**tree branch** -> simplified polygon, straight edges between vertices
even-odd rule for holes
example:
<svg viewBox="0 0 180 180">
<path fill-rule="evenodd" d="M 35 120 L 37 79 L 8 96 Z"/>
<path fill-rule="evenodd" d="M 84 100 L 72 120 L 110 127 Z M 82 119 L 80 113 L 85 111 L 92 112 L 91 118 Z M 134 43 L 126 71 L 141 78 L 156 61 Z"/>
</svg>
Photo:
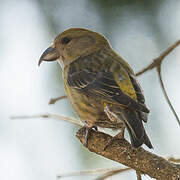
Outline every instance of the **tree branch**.
<svg viewBox="0 0 180 180">
<path fill-rule="evenodd" d="M 180 40 L 177 41 L 167 49 L 161 54 L 160 55 L 159 57 L 154 59 L 150 65 L 149 63 L 149 65 L 138 72 L 137 71 L 136 76 L 138 76 L 146 72 L 147 71 L 152 69 L 160 65 L 166 56 L 172 52 L 176 47 L 180 45 Z"/>
<path fill-rule="evenodd" d="M 136 170 L 137 178 L 140 178 L 140 174 L 146 174 L 154 178 L 161 180 L 180 180 L 180 165 L 174 164 L 170 162 L 180 163 L 180 159 L 176 159 L 172 157 L 165 159 L 149 152 L 144 150 L 143 148 L 134 149 L 125 139 L 116 141 L 104 151 L 105 146 L 111 137 L 112 136 L 92 130 L 90 132 L 90 136 L 88 139 L 88 149 L 93 152 L 100 155 L 112 160 L 116 161 L 130 168 L 118 169 L 113 169 L 97 170 L 71 173 L 58 175 L 59 178 L 74 175 L 84 175 L 100 173 L 105 173 L 96 179 L 102 180 L 119 173 L 132 169 Z M 62 120 L 75 125 L 82 127 L 76 134 L 77 138 L 82 142 L 83 146 L 85 142 L 85 130 L 81 122 L 74 118 L 65 117 L 65 116 L 53 114 L 41 114 L 43 115 L 23 116 L 15 116 L 10 119 L 18 119 L 41 118 L 46 118 L 44 119 L 50 118 L 58 120 Z"/>
<path fill-rule="evenodd" d="M 171 157 L 167 158 L 168 160 L 168 161 L 176 163 L 180 163 L 180 159 L 174 158 L 175 157 Z"/>
<path fill-rule="evenodd" d="M 137 76 L 141 75 L 147 71 L 152 69 L 155 68 L 157 69 L 155 70 L 157 70 L 160 83 L 161 87 L 162 90 L 166 100 L 169 106 L 175 117 L 177 122 L 179 125 L 180 127 L 180 120 L 170 100 L 165 89 L 162 79 L 161 70 L 161 66 L 164 59 L 167 55 L 171 52 L 179 45 L 180 45 L 180 40 L 177 41 L 162 53 L 158 58 L 154 59 L 152 63 L 138 72 L 136 73 L 136 77 Z"/>
<path fill-rule="evenodd" d="M 83 123 L 75 118 L 72 118 L 57 114 L 42 114 L 40 115 L 36 115 L 26 116 L 28 115 L 22 116 L 12 116 L 11 119 L 27 119 L 42 118 L 46 118 L 44 119 L 51 118 L 57 120 L 61 120 L 62 122 L 62 120 L 73 124 L 79 126 L 81 126 L 82 128 L 83 124 Z"/>
<path fill-rule="evenodd" d="M 133 170 L 130 168 L 123 168 L 119 169 L 112 169 L 111 171 L 107 172 L 95 179 L 96 180 L 104 180 L 109 177 L 113 176 L 117 174 L 119 174 L 126 171 Z"/>
<path fill-rule="evenodd" d="M 92 130 L 91 135 L 88 139 L 88 147 L 87 147 L 90 151 L 107 158 L 125 165 L 129 167 L 119 171 L 113 170 L 106 173 L 97 180 L 104 179 L 115 174 L 128 170 L 132 168 L 136 171 L 137 179 L 141 180 L 141 174 L 146 174 L 155 179 L 160 180 L 180 180 L 180 165 L 172 163 L 172 162 L 180 162 L 180 161 L 173 158 L 169 158 L 169 161 L 161 157 L 151 153 L 147 151 L 140 147 L 137 149 L 133 148 L 125 139 L 120 139 L 115 142 L 105 150 L 103 149 L 109 141 L 111 136 L 104 133 Z M 159 78 L 162 89 L 166 99 L 177 120 L 180 126 L 179 118 L 173 108 L 165 90 L 161 75 L 161 65 L 165 57 L 180 44 L 180 40 L 179 40 L 171 46 L 165 51 L 148 66 L 144 68 L 136 74 L 136 76 L 140 75 L 151 69 L 156 68 Z M 82 126 L 82 123 L 73 118 L 69 118 L 61 115 L 45 114 L 46 115 L 25 116 L 17 117 L 13 117 L 13 119 L 26 118 L 40 118 L 38 117 L 47 118 L 51 118 L 60 120 L 64 120 L 79 126 Z M 83 126 L 77 133 L 76 136 L 85 147 L 85 136 L 86 132 Z M 51 100 L 50 104 L 53 104 L 60 99 L 67 98 L 66 96 L 62 96 Z"/>
<path fill-rule="evenodd" d="M 66 98 L 68 97 L 65 95 L 64 96 L 60 96 L 55 98 L 51 98 L 49 101 L 49 104 L 54 104 L 58 101 Z"/>
<path fill-rule="evenodd" d="M 164 84 L 162 79 L 161 70 L 161 63 L 157 68 L 158 75 L 161 87 L 162 90 L 165 98 L 169 106 L 175 117 L 177 122 L 179 125 L 180 127 L 180 120 L 171 102 L 169 98 L 165 89 Z"/>
<path fill-rule="evenodd" d="M 180 165 L 174 164 L 169 162 L 165 159 L 149 152 L 140 147 L 140 148 L 136 149 L 131 146 L 125 139 L 123 140 L 118 140 L 115 142 L 104 151 L 104 148 L 110 138 L 112 138 L 111 136 L 103 133 L 92 130 L 90 136 L 88 140 L 88 147 L 87 147 L 90 151 L 107 158 L 120 163 L 133 169 L 139 172 L 149 175 L 149 176 L 158 180 L 176 180 L 180 179 Z M 81 142 L 85 147 L 85 128 L 83 127 L 77 132 L 76 136 Z"/>
<path fill-rule="evenodd" d="M 107 169 L 102 169 L 88 170 L 78 171 L 67 173 L 62 173 L 58 175 L 57 174 L 57 178 L 61 179 L 60 178 L 68 177 L 77 176 L 82 176 L 91 175 L 104 174 L 95 179 L 98 180 L 103 180 L 107 178 L 116 174 L 124 172 L 129 170 L 133 170 L 130 168 L 105 168 Z"/>
</svg>

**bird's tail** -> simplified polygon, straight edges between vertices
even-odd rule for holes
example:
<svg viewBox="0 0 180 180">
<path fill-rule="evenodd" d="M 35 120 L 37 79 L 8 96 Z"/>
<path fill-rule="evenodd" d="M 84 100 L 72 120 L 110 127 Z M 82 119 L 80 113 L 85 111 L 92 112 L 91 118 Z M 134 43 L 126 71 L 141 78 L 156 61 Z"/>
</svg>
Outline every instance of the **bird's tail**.
<svg viewBox="0 0 180 180">
<path fill-rule="evenodd" d="M 150 141 L 150 140 L 147 135 L 144 128 L 141 117 L 139 113 L 135 111 L 127 109 L 123 109 L 121 112 L 121 118 L 124 122 L 126 126 L 129 133 L 132 146 L 136 148 L 142 145 L 143 144 L 150 148 L 154 148 L 153 147 Z"/>
</svg>

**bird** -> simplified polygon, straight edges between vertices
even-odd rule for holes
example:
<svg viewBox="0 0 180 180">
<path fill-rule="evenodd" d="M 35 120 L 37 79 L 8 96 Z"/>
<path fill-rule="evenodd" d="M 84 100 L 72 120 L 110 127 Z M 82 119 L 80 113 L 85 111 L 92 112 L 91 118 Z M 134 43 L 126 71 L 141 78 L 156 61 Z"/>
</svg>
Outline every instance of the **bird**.
<svg viewBox="0 0 180 180">
<path fill-rule="evenodd" d="M 134 72 L 128 63 L 119 55 L 113 50 L 109 42 L 102 34 L 83 28 L 70 28 L 61 33 L 55 38 L 53 42 L 42 54 L 39 60 L 38 65 L 39 65 L 44 61 L 58 61 L 62 69 L 62 74 L 64 82 L 65 91 L 72 107 L 78 115 L 87 130 L 85 141 L 88 144 L 89 132 L 93 127 L 96 131 L 98 127 L 105 128 L 109 128 L 115 130 L 119 130 L 121 131 L 108 142 L 107 147 L 111 144 L 113 140 L 117 138 L 121 139 L 124 138 L 124 130 L 127 129 L 129 134 L 132 147 L 137 148 L 144 144 L 149 148 L 153 148 L 150 140 L 146 133 L 143 123 L 146 123 L 148 119 L 148 113 L 150 112 L 145 103 L 143 92 L 137 80 Z"/>
</svg>

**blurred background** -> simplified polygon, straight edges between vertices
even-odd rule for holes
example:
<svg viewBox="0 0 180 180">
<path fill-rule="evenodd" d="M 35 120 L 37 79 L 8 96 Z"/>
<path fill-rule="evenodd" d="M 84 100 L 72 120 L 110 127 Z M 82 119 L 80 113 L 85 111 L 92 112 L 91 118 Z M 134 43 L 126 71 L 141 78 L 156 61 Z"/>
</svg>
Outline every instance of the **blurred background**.
<svg viewBox="0 0 180 180">
<path fill-rule="evenodd" d="M 56 63 L 43 63 L 39 69 L 37 65 L 40 55 L 50 44 L 56 35 L 68 28 L 75 27 L 81 27 L 90 29 L 104 34 L 110 41 L 113 47 L 123 58 L 127 60 L 132 67 L 136 72 L 148 64 L 164 50 L 173 43 L 180 38 L 180 0 L 113 0 L 115 1 L 107 0 L 55 0 L 51 1 L 47 0 L 0 0 L 0 20 L 1 24 L 0 33 L 0 98 L 1 102 L 0 107 L 0 179 L 5 180 L 55 180 L 57 174 L 81 170 L 105 168 L 120 167 L 120 164 L 96 155 L 86 150 L 76 138 L 75 134 L 79 127 L 62 121 L 38 118 L 34 119 L 14 120 L 10 119 L 11 116 L 32 115 L 47 113 L 56 113 L 72 117 L 76 117 L 67 99 L 58 102 L 54 105 L 48 105 L 49 98 L 64 95 L 64 90 L 60 66 Z M 162 94 L 159 83 L 156 71 L 153 70 L 144 74 L 138 78 L 145 94 L 147 105 L 151 111 L 148 122 L 145 127 L 154 147 L 153 153 L 166 157 L 171 156 L 176 157 L 180 157 L 180 145 L 178 137 L 180 136 L 180 129 Z M 180 75 L 180 46 L 168 56 L 163 63 L 162 72 L 164 83 L 169 96 L 178 114 L 180 114 L 180 95 L 179 91 L 180 87 L 179 79 Z M 108 179 L 122 179 L 135 180 L 135 172 L 131 171 L 122 174 L 114 176 Z M 66 178 L 69 180 L 84 179 L 95 179 L 97 176 L 83 176 Z M 143 180 L 150 179 L 148 176 L 143 176 Z"/>
</svg>

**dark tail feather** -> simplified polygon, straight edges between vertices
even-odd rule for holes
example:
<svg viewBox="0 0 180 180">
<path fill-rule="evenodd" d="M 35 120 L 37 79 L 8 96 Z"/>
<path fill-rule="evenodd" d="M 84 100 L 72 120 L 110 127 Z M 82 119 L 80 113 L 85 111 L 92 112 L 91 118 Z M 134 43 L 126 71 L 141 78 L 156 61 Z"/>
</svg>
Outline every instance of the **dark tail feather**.
<svg viewBox="0 0 180 180">
<path fill-rule="evenodd" d="M 151 149 L 153 148 L 152 144 L 151 144 L 150 140 L 147 135 L 145 131 L 144 132 L 144 144 Z"/>
<path fill-rule="evenodd" d="M 124 109 L 123 111 L 122 109 L 122 118 L 124 121 L 130 136 L 131 143 L 133 147 L 137 148 L 143 144 L 144 144 L 150 148 L 152 148 L 152 145 L 147 135 L 146 134 L 145 130 L 143 126 L 142 121 L 139 115 L 136 111 L 133 111 L 128 109 Z"/>
<path fill-rule="evenodd" d="M 148 114 L 144 112 L 140 111 L 138 113 L 141 120 L 142 120 L 146 123 L 148 119 Z"/>
</svg>

